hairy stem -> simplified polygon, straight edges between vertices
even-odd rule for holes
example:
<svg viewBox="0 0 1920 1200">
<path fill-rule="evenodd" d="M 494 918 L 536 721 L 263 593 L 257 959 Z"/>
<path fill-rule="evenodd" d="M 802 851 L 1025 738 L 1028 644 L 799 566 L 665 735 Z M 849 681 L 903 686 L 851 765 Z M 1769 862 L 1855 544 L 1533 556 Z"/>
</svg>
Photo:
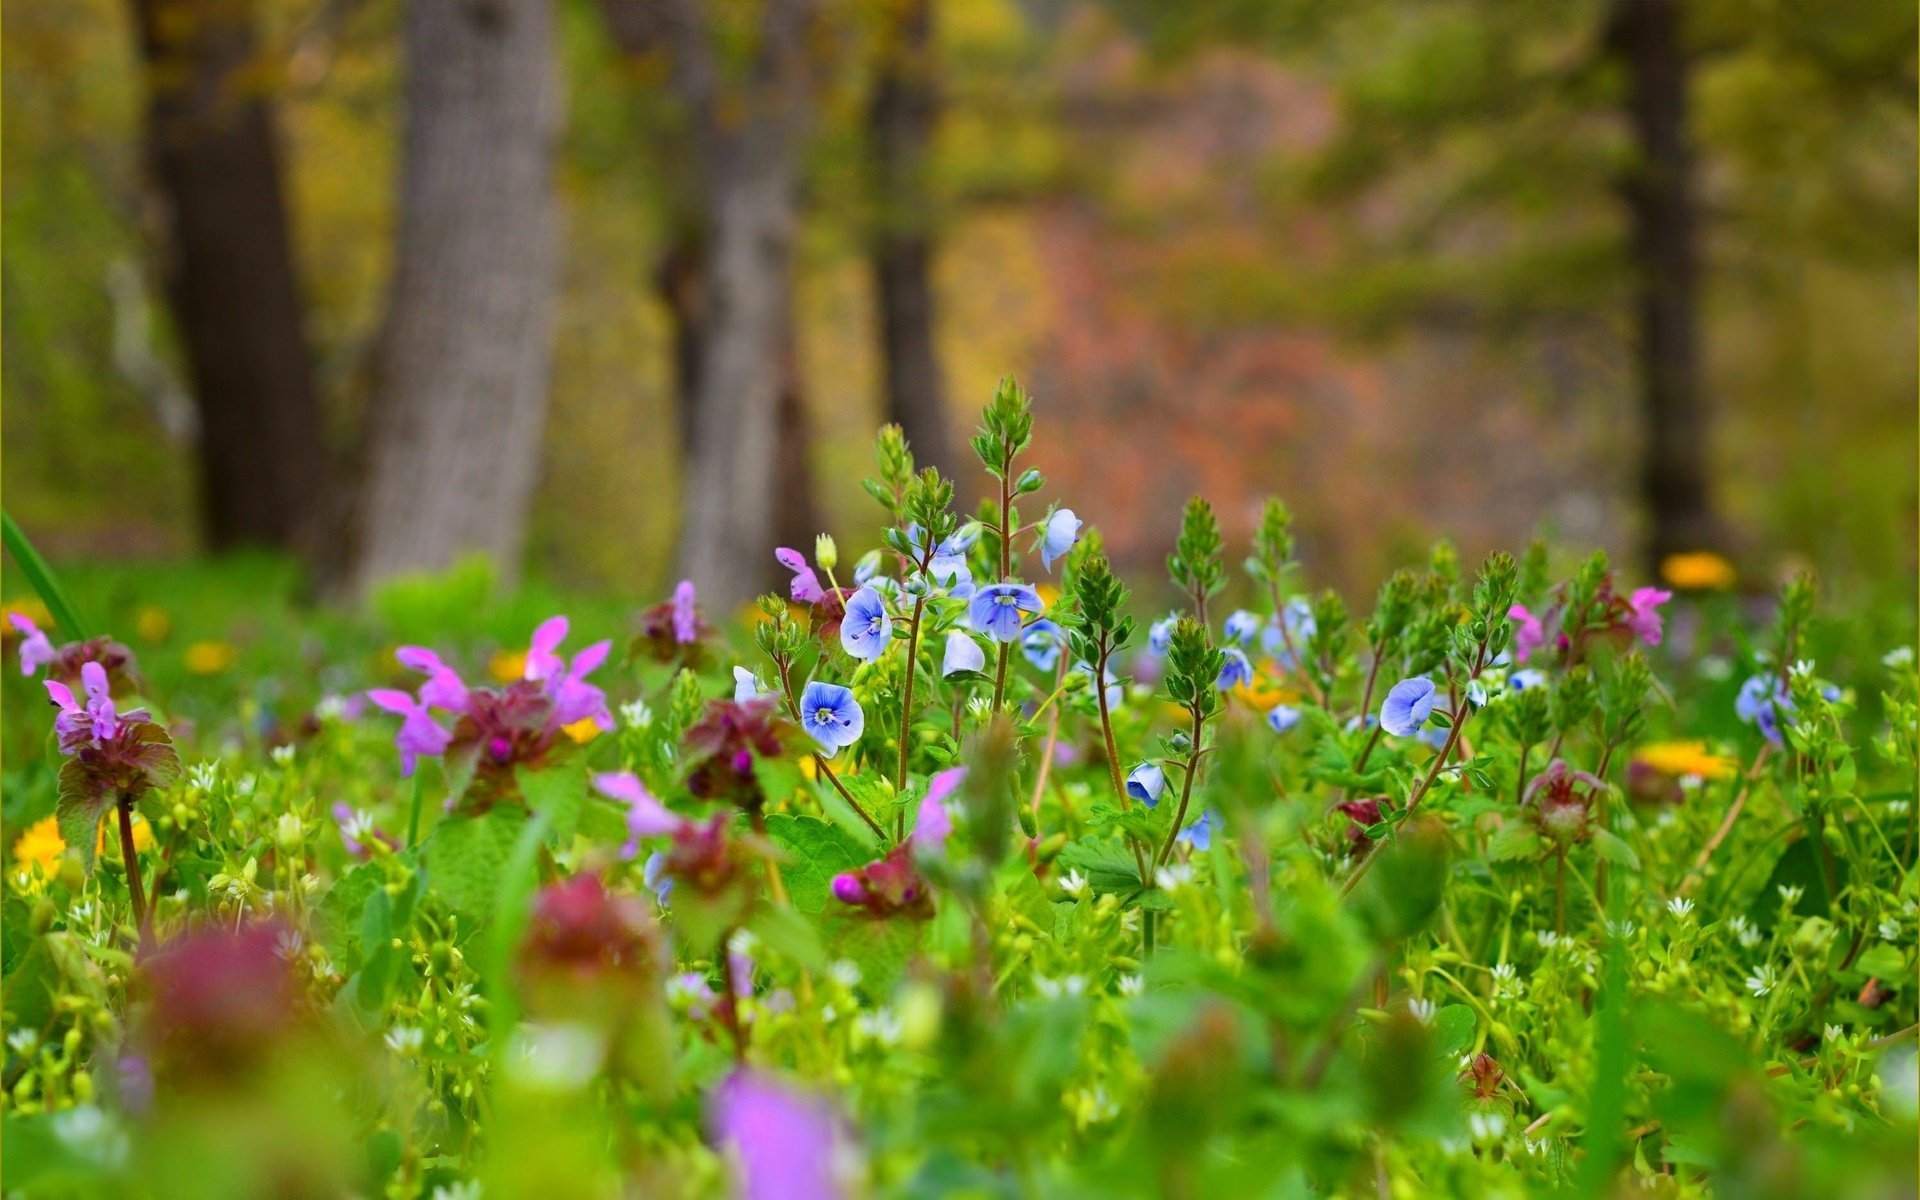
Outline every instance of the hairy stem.
<svg viewBox="0 0 1920 1200">
<path fill-rule="evenodd" d="M 133 834 L 132 819 L 133 800 L 130 794 L 121 794 L 116 806 L 121 849 L 136 925 L 143 944 L 151 934 L 148 919 L 148 911 Z"/>
</svg>

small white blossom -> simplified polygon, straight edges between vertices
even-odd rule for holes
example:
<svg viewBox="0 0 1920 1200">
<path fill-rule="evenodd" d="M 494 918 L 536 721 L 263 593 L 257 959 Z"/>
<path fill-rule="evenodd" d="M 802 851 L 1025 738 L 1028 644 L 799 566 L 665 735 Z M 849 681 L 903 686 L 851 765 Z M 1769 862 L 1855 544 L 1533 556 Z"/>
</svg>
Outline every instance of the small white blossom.
<svg viewBox="0 0 1920 1200">
<path fill-rule="evenodd" d="M 1474 1140 L 1482 1142 L 1495 1141 L 1502 1137 L 1506 1128 L 1506 1120 L 1503 1114 L 1495 1112 L 1474 1112 L 1469 1115 L 1469 1127 Z"/>
<path fill-rule="evenodd" d="M 858 985 L 862 977 L 860 967 L 851 960 L 841 959 L 831 964 L 829 971 L 830 977 L 844 988 L 851 989 Z"/>
<path fill-rule="evenodd" d="M 1172 893 L 1193 882 L 1194 869 L 1189 863 L 1178 863 L 1158 868 L 1155 873 L 1155 883 L 1161 890 Z"/>
<path fill-rule="evenodd" d="M 282 766 L 290 765 L 294 761 L 295 755 L 295 747 L 289 744 L 274 747 L 269 754 L 275 764 Z"/>
<path fill-rule="evenodd" d="M 1881 660 L 1883 666 L 1892 669 L 1908 666 L 1914 661 L 1914 649 L 1909 646 L 1903 646 L 1887 653 Z"/>
<path fill-rule="evenodd" d="M 1676 897 L 1669 900 L 1666 907 L 1670 914 L 1684 922 L 1689 920 L 1694 908 L 1693 901 L 1682 897 Z"/>
<path fill-rule="evenodd" d="M 1770 964 L 1761 964 L 1744 981 L 1747 989 L 1755 997 L 1765 997 L 1778 982 L 1778 974 Z"/>
<path fill-rule="evenodd" d="M 902 1036 L 902 1022 L 891 1008 L 884 1007 L 859 1014 L 855 1022 L 855 1030 L 866 1038 L 884 1046 L 892 1046 L 898 1044 Z"/>
<path fill-rule="evenodd" d="M 1631 937 L 1637 927 L 1633 921 L 1624 919 L 1609 919 L 1606 924 L 1609 933 L 1615 938 L 1623 941 Z"/>
<path fill-rule="evenodd" d="M 1890 918 L 1881 920 L 1878 924 L 1877 931 L 1881 939 L 1887 941 L 1899 941 L 1901 933 L 1901 928 L 1898 922 Z"/>
<path fill-rule="evenodd" d="M 622 721 L 631 729 L 644 730 L 651 726 L 654 716 L 653 711 L 644 700 L 635 700 L 622 705 L 619 710 Z"/>
<path fill-rule="evenodd" d="M 1060 880 L 1060 886 L 1063 892 L 1077 899 L 1085 899 L 1089 889 L 1089 880 L 1076 869 L 1070 869 Z"/>
<path fill-rule="evenodd" d="M 1778 885 L 1777 890 L 1784 907 L 1790 910 L 1796 907 L 1803 895 L 1804 889 L 1798 885 Z"/>
<path fill-rule="evenodd" d="M 385 1042 L 395 1053 L 404 1056 L 411 1056 L 421 1049 L 424 1039 L 424 1033 L 421 1028 L 409 1026 L 395 1026 L 386 1033 Z"/>
<path fill-rule="evenodd" d="M 1429 999 L 1409 999 L 1407 1007 L 1409 1013 L 1415 1020 L 1424 1025 L 1431 1025 L 1437 1012 L 1438 1007 L 1436 1003 Z"/>
<path fill-rule="evenodd" d="M 1137 974 L 1119 976 L 1116 985 L 1118 994 L 1131 997 L 1142 994 L 1144 986 L 1144 976 Z"/>
<path fill-rule="evenodd" d="M 189 780 L 192 787 L 202 792 L 210 791 L 219 777 L 219 760 L 193 764 L 189 769 Z"/>
<path fill-rule="evenodd" d="M 482 1186 L 478 1181 L 470 1180 L 438 1185 L 431 1194 L 430 1200 L 482 1200 L 483 1193 Z"/>
<path fill-rule="evenodd" d="M 37 1030 L 23 1027 L 7 1032 L 6 1039 L 8 1046 L 23 1057 L 31 1055 L 38 1045 L 39 1035 Z"/>
<path fill-rule="evenodd" d="M 1070 975 L 1057 980 L 1048 977 L 1036 975 L 1034 979 L 1034 986 L 1041 996 L 1048 999 L 1056 999 L 1066 996 L 1078 996 L 1084 993 L 1086 985 L 1085 977 L 1078 975 Z"/>
<path fill-rule="evenodd" d="M 1826 1024 L 1823 1029 L 1823 1039 L 1829 1042 L 1842 1042 L 1846 1036 L 1845 1030 L 1842 1026 L 1834 1024 Z"/>
</svg>

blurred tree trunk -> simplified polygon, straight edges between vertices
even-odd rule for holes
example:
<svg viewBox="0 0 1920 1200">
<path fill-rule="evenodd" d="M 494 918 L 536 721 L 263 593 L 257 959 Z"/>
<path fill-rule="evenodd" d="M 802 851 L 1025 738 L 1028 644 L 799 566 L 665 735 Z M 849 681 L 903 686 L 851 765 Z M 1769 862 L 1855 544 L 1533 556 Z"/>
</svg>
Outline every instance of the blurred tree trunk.
<svg viewBox="0 0 1920 1200">
<path fill-rule="evenodd" d="M 1680 25 L 1682 14 L 1677 0 L 1615 0 L 1608 36 L 1610 50 L 1624 66 L 1628 83 L 1628 115 L 1641 153 L 1635 171 L 1622 183 L 1631 222 L 1630 253 L 1637 294 L 1637 332 L 1644 443 L 1641 486 L 1649 523 L 1645 549 L 1652 578 L 1668 553 L 1716 546 L 1721 533 L 1713 512 L 1709 479 L 1710 421 L 1698 366 L 1698 219 L 1692 188 L 1692 153 L 1687 134 L 1689 63 Z"/>
<path fill-rule="evenodd" d="M 366 479 L 357 516 L 356 557 L 349 574 L 356 591 L 397 573 L 442 568 L 468 552 L 489 554 L 507 579 L 517 576 L 547 409 L 559 218 L 553 176 L 561 109 L 551 0 L 434 0 L 405 8 L 406 135 L 400 185 L 400 223 L 388 311 L 377 360 Z"/>
<path fill-rule="evenodd" d="M 197 412 L 202 517 L 207 544 L 217 551 L 248 544 L 311 549 L 327 476 L 327 453 L 311 375 L 278 165 L 278 148 L 255 57 L 252 4 L 239 0 L 135 0 L 133 7 L 148 84 L 145 155 L 165 206 L 169 241 L 162 274 L 186 355 Z"/>
<path fill-rule="evenodd" d="M 762 10 L 757 51 L 742 83 L 727 87 L 706 7 L 698 0 L 603 0 L 602 9 L 615 42 L 629 55 L 666 54 L 671 87 L 687 114 L 687 156 L 699 176 L 692 218 L 698 250 L 672 246 L 661 273 L 676 320 L 676 355 L 686 456 L 678 572 L 695 583 L 719 612 L 749 600 L 775 577 L 771 551 L 781 515 L 808 511 L 806 441 L 793 328 L 793 252 L 803 140 L 814 105 L 808 42 L 815 16 L 814 0 L 768 0 Z"/>
<path fill-rule="evenodd" d="M 931 16 L 929 0 L 905 0 L 889 14 L 889 24 L 880 37 L 876 80 L 867 116 L 875 164 L 874 188 L 878 225 L 872 250 L 887 416 L 904 430 L 920 466 L 932 465 L 952 479 L 961 475 L 946 409 L 944 383 L 937 352 L 930 195 L 926 176 L 929 145 L 940 107 L 930 54 Z"/>
</svg>

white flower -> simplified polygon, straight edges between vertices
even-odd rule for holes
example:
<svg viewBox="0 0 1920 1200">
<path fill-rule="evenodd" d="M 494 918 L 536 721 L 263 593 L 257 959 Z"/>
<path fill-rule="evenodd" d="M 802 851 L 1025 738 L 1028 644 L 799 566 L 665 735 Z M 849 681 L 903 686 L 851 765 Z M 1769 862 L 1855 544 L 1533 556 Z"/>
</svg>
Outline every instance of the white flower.
<svg viewBox="0 0 1920 1200">
<path fill-rule="evenodd" d="M 1123 996 L 1137 996 L 1142 994 L 1144 986 L 1143 976 L 1139 974 L 1130 974 L 1119 977 L 1116 984 L 1118 993 Z"/>
<path fill-rule="evenodd" d="M 1903 799 L 1888 802 L 1887 809 L 1890 815 L 1903 816 L 1910 810 L 1910 802 Z"/>
<path fill-rule="evenodd" d="M 481 1184 L 476 1179 L 448 1184 L 437 1185 L 428 1200 L 482 1200 L 483 1193 Z"/>
<path fill-rule="evenodd" d="M 1732 663 L 1723 656 L 1707 655 L 1698 660 L 1697 669 L 1702 677 L 1714 681 L 1723 681 L 1731 676 L 1733 668 Z"/>
<path fill-rule="evenodd" d="M 1636 929 L 1635 923 L 1630 920 L 1622 919 L 1609 919 L 1606 924 L 1609 933 L 1615 938 L 1623 941 L 1631 937 Z"/>
<path fill-rule="evenodd" d="M 1178 863 L 1158 868 L 1155 873 L 1155 883 L 1161 890 L 1172 893 L 1191 883 L 1194 877 L 1193 867 L 1187 863 Z"/>
<path fill-rule="evenodd" d="M 882 1007 L 859 1015 L 854 1023 L 857 1032 L 868 1039 L 885 1046 L 897 1045 L 902 1037 L 902 1021 L 890 1008 Z"/>
<path fill-rule="evenodd" d="M 862 976 L 859 966 L 850 960 L 840 959 L 831 964 L 829 971 L 830 977 L 844 988 L 851 989 L 858 985 Z"/>
<path fill-rule="evenodd" d="M 1789 677 L 1800 678 L 1811 678 L 1816 668 L 1814 661 L 1801 659 L 1794 662 L 1789 668 Z"/>
<path fill-rule="evenodd" d="M 652 723 L 654 715 L 649 705 L 643 700 L 634 700 L 621 706 L 619 711 L 622 720 L 630 729 L 641 730 L 647 729 Z"/>
<path fill-rule="evenodd" d="M 290 743 L 272 748 L 270 756 L 273 762 L 281 766 L 286 766 L 292 763 L 295 757 L 295 747 Z"/>
<path fill-rule="evenodd" d="M 23 1027 L 7 1032 L 6 1039 L 8 1046 L 23 1057 L 31 1055 L 39 1041 L 38 1030 Z"/>
<path fill-rule="evenodd" d="M 1036 974 L 1034 978 L 1034 986 L 1041 996 L 1048 999 L 1057 999 L 1063 996 L 1078 996 L 1084 994 L 1086 983 L 1085 977 L 1078 975 L 1070 975 L 1058 980 Z"/>
<path fill-rule="evenodd" d="M 233 785 L 234 794 L 238 797 L 243 798 L 252 796 L 256 788 L 257 780 L 253 774 L 249 773 L 238 778 Z"/>
<path fill-rule="evenodd" d="M 1904 667 L 1911 664 L 1914 660 L 1914 649 L 1909 646 L 1902 646 L 1887 653 L 1881 660 L 1882 665 L 1890 669 Z"/>
<path fill-rule="evenodd" d="M 423 1045 L 424 1033 L 421 1028 L 409 1026 L 395 1026 L 386 1033 L 385 1040 L 387 1046 L 396 1053 L 404 1057 L 409 1057 L 417 1053 Z"/>
<path fill-rule="evenodd" d="M 1690 899 L 1677 897 L 1670 899 L 1666 907 L 1672 915 L 1683 922 L 1688 921 L 1694 909 L 1694 904 Z"/>
<path fill-rule="evenodd" d="M 1546 949 L 1551 949 L 1557 945 L 1561 938 L 1555 931 L 1540 930 L 1534 932 L 1534 936 L 1539 945 Z"/>
<path fill-rule="evenodd" d="M 276 954 L 284 960 L 290 961 L 300 955 L 304 948 L 305 942 L 303 933 L 296 929 L 284 929 L 276 937 Z"/>
<path fill-rule="evenodd" d="M 1844 1027 L 1834 1024 L 1826 1024 L 1823 1029 L 1823 1039 L 1829 1042 L 1839 1042 L 1844 1040 L 1846 1036 Z"/>
<path fill-rule="evenodd" d="M 189 768 L 189 779 L 192 787 L 203 792 L 211 790 L 219 776 L 219 760 L 197 763 Z"/>
<path fill-rule="evenodd" d="M 1474 1112 L 1469 1115 L 1469 1127 L 1474 1140 L 1484 1142 L 1497 1140 L 1502 1137 L 1506 1128 L 1505 1116 L 1497 1112 Z"/>
<path fill-rule="evenodd" d="M 1438 1005 L 1430 999 L 1410 999 L 1407 1006 L 1409 1014 L 1417 1021 L 1424 1025 L 1431 1025 L 1437 1012 Z"/>
<path fill-rule="evenodd" d="M 1063 892 L 1077 899 L 1085 899 L 1089 889 L 1089 880 L 1076 869 L 1071 869 L 1060 880 L 1060 886 Z"/>
<path fill-rule="evenodd" d="M 1778 982 L 1777 973 L 1770 964 L 1761 964 L 1744 981 L 1747 989 L 1754 997 L 1762 997 L 1768 994 Z"/>
<path fill-rule="evenodd" d="M 1877 931 L 1882 939 L 1888 941 L 1898 941 L 1901 933 L 1901 928 L 1898 922 L 1890 918 L 1881 920 L 1878 924 Z"/>
<path fill-rule="evenodd" d="M 1798 885 L 1778 885 L 1777 889 L 1784 907 L 1790 910 L 1796 907 L 1803 895 L 1804 889 Z"/>
</svg>

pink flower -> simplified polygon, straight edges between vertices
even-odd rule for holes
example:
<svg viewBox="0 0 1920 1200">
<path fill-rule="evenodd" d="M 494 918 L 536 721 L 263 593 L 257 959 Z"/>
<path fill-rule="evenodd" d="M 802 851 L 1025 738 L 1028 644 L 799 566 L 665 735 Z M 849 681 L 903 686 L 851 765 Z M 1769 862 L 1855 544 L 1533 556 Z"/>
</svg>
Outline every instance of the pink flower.
<svg viewBox="0 0 1920 1200">
<path fill-rule="evenodd" d="M 682 580 L 675 587 L 672 598 L 672 627 L 675 641 L 682 645 L 692 644 L 699 639 L 701 622 L 698 613 L 695 587 L 691 580 Z"/>
<path fill-rule="evenodd" d="M 790 589 L 791 598 L 797 602 L 812 604 L 822 599 L 824 592 L 813 568 L 808 565 L 803 555 L 794 549 L 782 547 L 775 550 L 775 557 L 780 564 L 794 574 Z"/>
<path fill-rule="evenodd" d="M 1651 587 L 1641 587 L 1632 593 L 1628 602 L 1629 612 L 1625 623 L 1631 632 L 1647 645 L 1654 646 L 1661 644 L 1663 637 L 1663 618 L 1658 609 L 1673 598 L 1671 591 Z"/>
<path fill-rule="evenodd" d="M 384 710 L 403 717 L 402 724 L 396 736 L 396 746 L 400 753 L 403 777 L 411 777 L 420 755 L 435 756 L 443 753 L 452 741 L 452 734 L 432 718 L 426 706 L 406 692 L 394 689 L 373 689 L 367 693 L 367 698 Z"/>
<path fill-rule="evenodd" d="M 593 786 L 601 793 L 628 806 L 627 821 L 628 837 L 620 852 L 622 859 L 630 860 L 638 856 L 641 837 L 674 834 L 686 822 L 665 808 L 645 787 L 635 775 L 629 772 L 607 772 L 594 775 Z"/>
<path fill-rule="evenodd" d="M 451 712 L 464 712 L 468 703 L 468 691 L 465 684 L 454 670 L 443 662 L 435 652 L 425 648 L 413 646 L 402 646 L 395 653 L 396 659 L 405 667 L 426 674 L 429 679 L 418 689 L 421 704 Z"/>
<path fill-rule="evenodd" d="M 1545 635 L 1541 621 L 1523 605 L 1516 603 L 1509 608 L 1508 617 L 1516 623 L 1514 638 L 1514 656 L 1516 661 L 1524 663 L 1545 640 Z"/>
<path fill-rule="evenodd" d="M 610 652 L 611 641 L 597 642 L 580 651 L 570 662 L 556 651 L 569 632 L 568 618 L 557 615 L 537 626 L 527 655 L 524 676 L 529 681 L 542 682 L 553 703 L 553 722 L 561 727 L 589 718 L 603 731 L 612 729 L 614 724 L 602 690 L 586 682 L 585 677 L 603 664 Z M 424 687 L 420 696 L 424 702 L 432 702 Z"/>
<path fill-rule="evenodd" d="M 57 653 L 49 638 L 30 618 L 20 614 L 9 614 L 11 624 L 24 636 L 19 650 L 21 675 L 35 675 L 41 668 L 55 659 Z"/>
<path fill-rule="evenodd" d="M 742 1067 L 721 1084 L 712 1097 L 711 1121 L 716 1139 L 729 1144 L 738 1156 L 743 1176 L 740 1194 L 746 1200 L 834 1200 L 845 1193 L 836 1171 L 838 1124 L 829 1105 L 798 1093 L 767 1075 Z"/>
</svg>

